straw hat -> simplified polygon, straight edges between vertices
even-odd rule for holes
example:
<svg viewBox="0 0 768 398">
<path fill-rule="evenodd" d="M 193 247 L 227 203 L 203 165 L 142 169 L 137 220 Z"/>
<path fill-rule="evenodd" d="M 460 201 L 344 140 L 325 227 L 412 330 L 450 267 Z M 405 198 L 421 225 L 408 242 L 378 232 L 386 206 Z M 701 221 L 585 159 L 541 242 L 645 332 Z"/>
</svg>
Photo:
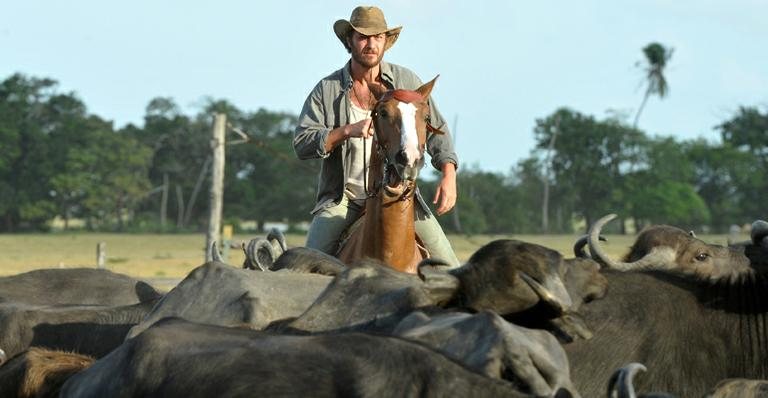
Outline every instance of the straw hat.
<svg viewBox="0 0 768 398">
<path fill-rule="evenodd" d="M 347 36 L 352 29 L 364 35 L 369 36 L 377 35 L 382 33 L 386 33 L 386 42 L 384 48 L 386 52 L 396 41 L 403 26 L 399 26 L 392 28 L 388 28 L 382 10 L 374 6 L 358 6 L 353 10 L 349 20 L 340 19 L 335 22 L 333 28 L 336 35 L 345 47 L 349 50 L 349 46 L 347 42 Z"/>
</svg>

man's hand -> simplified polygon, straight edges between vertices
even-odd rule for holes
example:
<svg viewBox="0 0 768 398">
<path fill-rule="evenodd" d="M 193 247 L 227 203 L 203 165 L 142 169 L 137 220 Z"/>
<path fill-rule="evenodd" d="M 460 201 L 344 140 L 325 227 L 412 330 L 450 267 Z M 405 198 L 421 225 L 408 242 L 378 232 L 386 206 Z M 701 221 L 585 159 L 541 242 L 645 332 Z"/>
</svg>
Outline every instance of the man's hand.
<svg viewBox="0 0 768 398">
<path fill-rule="evenodd" d="M 454 163 L 445 163 L 442 167 L 443 176 L 438 186 L 433 200 L 433 204 L 439 204 L 437 211 L 438 216 L 445 214 L 455 206 L 457 196 L 456 177 L 456 171 Z"/>
<path fill-rule="evenodd" d="M 347 138 L 352 137 L 356 137 L 369 138 L 373 136 L 373 130 L 371 126 L 372 120 L 371 118 L 367 118 L 358 122 L 350 124 L 346 126 L 347 128 L 345 132 Z"/>
<path fill-rule="evenodd" d="M 339 127 L 331 130 L 326 140 L 324 148 L 325 152 L 329 152 L 350 137 L 359 137 L 368 138 L 372 137 L 374 130 L 371 128 L 372 118 L 367 118 L 358 122 Z"/>
</svg>

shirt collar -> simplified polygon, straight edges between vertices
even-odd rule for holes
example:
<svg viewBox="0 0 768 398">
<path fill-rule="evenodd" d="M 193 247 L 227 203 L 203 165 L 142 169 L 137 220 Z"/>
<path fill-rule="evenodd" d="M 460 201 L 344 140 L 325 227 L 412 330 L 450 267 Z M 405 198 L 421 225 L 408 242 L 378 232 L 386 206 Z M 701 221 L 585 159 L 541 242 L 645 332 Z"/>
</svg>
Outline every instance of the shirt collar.
<svg viewBox="0 0 768 398">
<path fill-rule="evenodd" d="M 389 87 L 394 87 L 393 70 L 391 64 L 388 63 L 382 60 L 380 63 L 380 71 L 382 79 L 386 82 Z M 351 88 L 353 84 L 351 74 L 351 59 L 345 65 L 342 71 L 342 87 L 343 91 L 347 91 Z"/>
</svg>

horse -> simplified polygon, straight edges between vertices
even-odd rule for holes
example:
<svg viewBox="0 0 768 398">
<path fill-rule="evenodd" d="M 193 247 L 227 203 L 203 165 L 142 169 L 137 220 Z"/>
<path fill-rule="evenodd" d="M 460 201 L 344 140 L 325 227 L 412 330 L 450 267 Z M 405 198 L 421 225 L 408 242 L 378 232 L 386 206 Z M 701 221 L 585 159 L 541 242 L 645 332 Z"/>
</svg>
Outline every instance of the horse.
<svg viewBox="0 0 768 398">
<path fill-rule="evenodd" d="M 366 257 L 379 260 L 397 270 L 409 273 L 416 273 L 418 263 L 429 255 L 417 236 L 414 228 L 416 180 L 424 161 L 427 133 L 445 134 L 430 124 L 428 99 L 437 77 L 415 90 L 396 89 L 383 92 L 372 91 L 377 100 L 371 114 L 374 131 L 370 164 L 365 184 L 367 196 L 363 216 L 348 230 L 348 235 L 341 243 L 336 256 L 347 264 L 352 264 L 355 260 Z"/>
</svg>

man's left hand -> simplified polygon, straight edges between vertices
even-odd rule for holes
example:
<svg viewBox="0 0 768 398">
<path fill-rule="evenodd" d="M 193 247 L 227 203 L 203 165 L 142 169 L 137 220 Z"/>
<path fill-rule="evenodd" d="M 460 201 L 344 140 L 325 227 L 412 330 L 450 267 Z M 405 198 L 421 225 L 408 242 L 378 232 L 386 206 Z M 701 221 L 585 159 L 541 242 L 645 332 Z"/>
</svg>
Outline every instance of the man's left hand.
<svg viewBox="0 0 768 398">
<path fill-rule="evenodd" d="M 455 205 L 457 197 L 456 174 L 455 164 L 451 163 L 445 163 L 442 168 L 443 174 L 442 178 L 438 186 L 433 200 L 433 204 L 439 204 L 436 212 L 438 216 L 445 214 L 452 209 Z"/>
</svg>

